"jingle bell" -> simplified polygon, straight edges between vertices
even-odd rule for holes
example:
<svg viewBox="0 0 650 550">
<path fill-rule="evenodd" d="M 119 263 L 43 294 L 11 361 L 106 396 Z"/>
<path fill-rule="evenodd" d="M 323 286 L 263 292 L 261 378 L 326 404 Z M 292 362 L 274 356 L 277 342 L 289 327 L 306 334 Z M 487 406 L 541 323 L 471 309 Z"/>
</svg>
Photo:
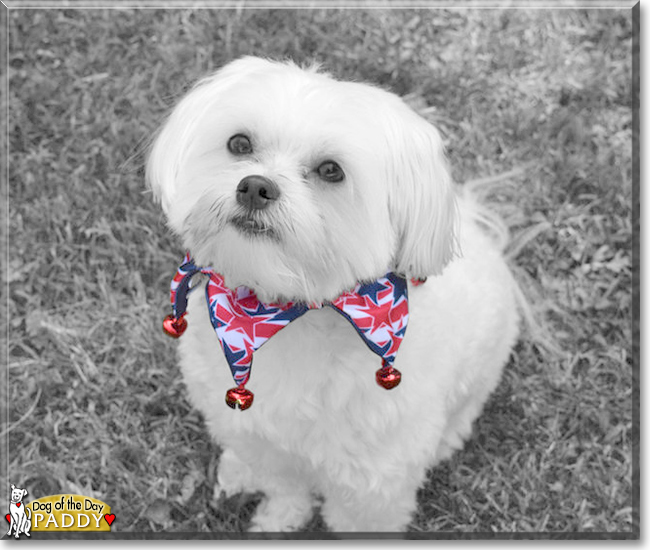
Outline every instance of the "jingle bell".
<svg viewBox="0 0 650 550">
<path fill-rule="evenodd" d="M 168 335 L 173 338 L 179 338 L 185 331 L 187 327 L 187 320 L 183 315 L 178 319 L 175 318 L 174 315 L 170 314 L 163 319 L 163 331 Z"/>
<path fill-rule="evenodd" d="M 238 408 L 241 410 L 247 410 L 253 403 L 254 394 L 249 390 L 243 387 L 236 387 L 238 388 L 233 388 L 227 391 L 225 401 L 228 406 L 234 409 Z"/>
<path fill-rule="evenodd" d="M 376 371 L 376 380 L 379 385 L 388 390 L 389 390 L 395 387 L 400 384 L 401 378 L 401 372 L 393 367 L 389 365 L 385 365 Z"/>
</svg>

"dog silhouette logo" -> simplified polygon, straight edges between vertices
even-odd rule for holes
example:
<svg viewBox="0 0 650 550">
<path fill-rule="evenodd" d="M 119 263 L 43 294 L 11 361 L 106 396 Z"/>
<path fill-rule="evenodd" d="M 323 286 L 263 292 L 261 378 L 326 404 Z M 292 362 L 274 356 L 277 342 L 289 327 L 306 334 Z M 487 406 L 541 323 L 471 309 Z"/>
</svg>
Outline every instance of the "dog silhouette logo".
<svg viewBox="0 0 650 550">
<path fill-rule="evenodd" d="M 26 489 L 17 488 L 14 484 L 11 485 L 10 508 L 10 513 L 5 516 L 10 524 L 7 535 L 11 536 L 13 530 L 15 534 L 15 538 L 18 539 L 21 533 L 30 536 L 31 524 L 31 510 L 25 506 L 22 500 L 28 493 Z"/>
</svg>

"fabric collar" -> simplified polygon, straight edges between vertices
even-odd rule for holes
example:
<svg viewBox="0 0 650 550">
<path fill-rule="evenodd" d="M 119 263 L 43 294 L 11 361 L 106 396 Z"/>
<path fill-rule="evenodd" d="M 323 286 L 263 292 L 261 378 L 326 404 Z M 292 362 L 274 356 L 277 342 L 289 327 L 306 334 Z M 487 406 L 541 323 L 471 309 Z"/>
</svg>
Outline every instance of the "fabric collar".
<svg viewBox="0 0 650 550">
<path fill-rule="evenodd" d="M 245 386 L 250 377 L 253 353 L 284 327 L 311 309 L 319 309 L 325 306 L 331 307 L 349 321 L 370 350 L 381 358 L 382 366 L 376 373 L 376 380 L 383 388 L 390 389 L 399 384 L 402 375 L 393 365 L 397 352 L 405 334 L 408 320 L 408 297 L 407 280 L 391 272 L 371 283 L 358 283 L 353 290 L 344 293 L 331 302 L 310 305 L 298 302 L 264 304 L 260 301 L 252 290 L 243 286 L 233 290 L 227 287 L 222 276 L 211 269 L 196 266 L 190 255 L 186 254 L 185 258 L 172 280 L 170 294 L 173 313 L 164 319 L 163 328 L 168 335 L 177 338 L 187 329 L 187 298 L 192 289 L 191 280 L 196 274 L 201 273 L 209 277 L 206 287 L 206 299 L 210 318 L 237 387 L 227 391 L 226 402 L 230 407 L 244 410 L 252 405 L 253 395 Z"/>
</svg>

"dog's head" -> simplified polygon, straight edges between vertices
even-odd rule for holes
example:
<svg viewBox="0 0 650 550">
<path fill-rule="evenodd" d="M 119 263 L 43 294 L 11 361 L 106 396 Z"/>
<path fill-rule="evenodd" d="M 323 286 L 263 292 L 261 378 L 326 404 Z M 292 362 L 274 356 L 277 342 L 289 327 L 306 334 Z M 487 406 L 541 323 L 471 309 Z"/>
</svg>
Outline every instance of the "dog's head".
<svg viewBox="0 0 650 550">
<path fill-rule="evenodd" d="M 22 500 L 27 494 L 27 490 L 25 489 L 18 488 L 14 485 L 12 483 L 11 488 L 11 502 L 16 503 L 22 501 Z"/>
<path fill-rule="evenodd" d="M 286 300 L 324 301 L 357 284 L 394 271 L 409 277 L 422 277 L 439 273 L 452 256 L 454 247 L 455 199 L 439 132 L 394 95 L 369 85 L 337 81 L 313 68 L 301 69 L 297 65 L 244 57 L 198 83 L 178 104 L 155 139 L 148 161 L 147 175 L 151 188 L 160 200 L 169 222 L 199 265 L 209 266 L 223 274 L 229 287 L 249 286 L 265 301 Z"/>
</svg>

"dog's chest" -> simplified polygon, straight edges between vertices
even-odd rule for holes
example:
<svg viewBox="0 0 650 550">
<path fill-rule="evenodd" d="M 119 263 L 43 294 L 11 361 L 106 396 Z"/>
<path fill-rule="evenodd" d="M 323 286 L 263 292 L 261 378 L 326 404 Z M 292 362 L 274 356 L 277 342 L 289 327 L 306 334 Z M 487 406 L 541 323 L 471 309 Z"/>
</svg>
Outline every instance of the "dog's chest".
<svg viewBox="0 0 650 550">
<path fill-rule="evenodd" d="M 373 379 L 375 370 L 381 366 L 381 359 L 368 348 L 355 329 L 346 319 L 329 307 L 323 307 L 322 309 L 312 310 L 283 329 L 255 353 L 251 384 L 255 384 L 258 377 L 261 383 L 281 380 L 288 384 L 304 384 L 305 390 L 311 385 L 316 392 L 320 385 L 348 378 L 356 378 L 364 369 L 369 378 Z"/>
<path fill-rule="evenodd" d="M 369 349 L 348 321 L 329 307 L 310 312 L 284 329 L 257 351 L 248 387 L 255 393 L 255 404 L 247 411 L 233 411 L 234 427 L 238 430 L 250 431 L 262 435 L 288 452 L 311 456 L 312 460 L 336 463 L 348 451 L 364 445 L 363 440 L 376 437 L 376 433 L 368 433 L 368 424 L 374 422 L 385 423 L 378 419 L 395 408 L 398 390 L 387 391 L 375 382 L 375 371 L 381 367 L 381 359 Z"/>
<path fill-rule="evenodd" d="M 251 374 L 246 387 L 256 395 L 252 407 L 244 411 L 230 409 L 223 401 L 225 392 L 235 385 L 221 348 L 205 311 L 205 305 L 192 297 L 190 301 L 190 326 L 180 342 L 181 364 L 191 399 L 206 415 L 218 440 L 229 440 L 252 432 L 291 450 L 316 446 L 324 454 L 337 453 L 336 448 L 341 445 L 354 446 L 365 432 L 369 420 L 387 415 L 399 402 L 400 387 L 387 391 L 375 382 L 375 372 L 382 366 L 380 357 L 370 350 L 350 323 L 341 315 L 329 307 L 310 311 L 285 327 L 254 352 Z"/>
</svg>

